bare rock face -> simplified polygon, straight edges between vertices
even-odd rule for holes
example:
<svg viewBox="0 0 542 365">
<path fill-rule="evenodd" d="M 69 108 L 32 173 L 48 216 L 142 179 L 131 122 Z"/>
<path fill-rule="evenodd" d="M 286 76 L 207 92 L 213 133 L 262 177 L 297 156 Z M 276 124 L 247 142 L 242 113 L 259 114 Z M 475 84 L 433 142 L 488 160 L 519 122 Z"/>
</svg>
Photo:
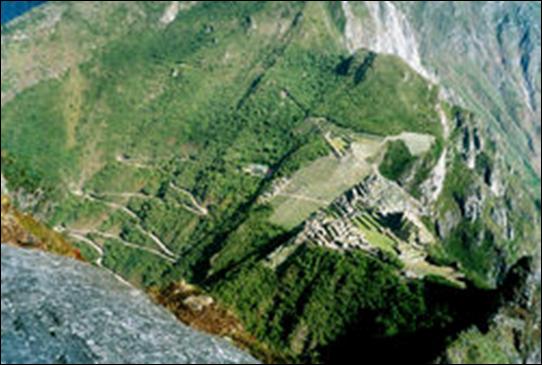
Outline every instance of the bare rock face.
<svg viewBox="0 0 542 365">
<path fill-rule="evenodd" d="M 90 364 L 113 363 L 217 364 L 236 363 L 255 363 L 254 359 L 235 349 L 225 341 L 198 333 L 176 321 L 172 315 L 154 304 L 142 293 L 118 281 L 112 276 L 93 267 L 78 262 L 36 251 L 23 250 L 2 245 L 1 251 L 1 364 L 30 363 L 86 363 Z"/>
<path fill-rule="evenodd" d="M 405 2 L 395 1 L 395 6 L 404 16 L 416 38 L 420 57 L 429 70 L 437 76 L 440 84 L 450 89 L 455 101 L 465 105 L 469 109 L 487 117 L 486 122 L 499 130 L 502 140 L 522 157 L 530 156 L 533 168 L 540 174 L 541 75 L 541 20 L 540 1 L 518 1 L 512 2 L 490 1 Z M 475 86 L 484 83 L 488 88 L 489 92 L 482 92 Z"/>
<path fill-rule="evenodd" d="M 3 173 L 0 178 L 1 189 L 1 193 L 2 195 L 7 194 L 8 190 L 7 189 L 7 183 L 3 175 Z"/>
</svg>

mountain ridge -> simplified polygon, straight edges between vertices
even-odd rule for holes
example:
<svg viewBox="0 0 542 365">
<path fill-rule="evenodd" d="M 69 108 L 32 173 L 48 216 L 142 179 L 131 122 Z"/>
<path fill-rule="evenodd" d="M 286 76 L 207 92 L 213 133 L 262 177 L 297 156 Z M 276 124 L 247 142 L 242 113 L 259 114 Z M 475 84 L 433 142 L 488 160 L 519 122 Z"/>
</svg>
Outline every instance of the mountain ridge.
<svg viewBox="0 0 542 365">
<path fill-rule="evenodd" d="M 395 338 L 414 330 L 409 326 L 432 329 L 447 314 L 456 319 L 462 308 L 451 302 L 422 315 L 433 303 L 424 301 L 434 284 L 441 289 L 466 283 L 482 290 L 499 288 L 510 270 L 526 256 L 537 256 L 540 213 L 535 204 L 537 180 L 527 168 L 514 165 L 514 157 L 508 159 L 486 116 L 443 100 L 433 77 L 428 81 L 418 75 L 431 73 L 420 68 L 427 58 L 423 47 L 413 55 L 393 44 L 393 31 L 408 33 L 398 37 L 417 49 L 412 15 L 388 1 L 368 9 L 345 2 L 306 3 L 227 3 L 215 5 L 206 2 L 114 3 L 107 7 L 69 3 L 47 5 L 2 29 L 2 177 L 6 175 L 10 191 L 44 192 L 32 208 L 60 233 L 74 238 L 83 255 L 143 287 L 168 285 L 182 278 L 199 285 L 232 309 L 259 340 L 296 361 L 318 360 L 329 344 L 346 335 L 360 313 L 366 315 L 367 336 Z M 382 19 L 376 41 L 359 39 L 356 34 L 367 22 L 355 25 L 355 16 Z M 60 38 L 65 41 L 54 59 L 40 57 Z M 30 141 L 24 137 L 43 127 L 48 134 Z M 354 289 L 373 281 L 364 298 Z M 509 358 L 525 356 L 512 346 Z M 173 265 L 156 252 L 161 250 L 174 261 Z M 39 13 L 44 17 L 38 22 L 30 15 Z M 31 59 L 24 67 L 16 59 Z M 513 165 L 518 176 L 506 172 Z"/>
</svg>

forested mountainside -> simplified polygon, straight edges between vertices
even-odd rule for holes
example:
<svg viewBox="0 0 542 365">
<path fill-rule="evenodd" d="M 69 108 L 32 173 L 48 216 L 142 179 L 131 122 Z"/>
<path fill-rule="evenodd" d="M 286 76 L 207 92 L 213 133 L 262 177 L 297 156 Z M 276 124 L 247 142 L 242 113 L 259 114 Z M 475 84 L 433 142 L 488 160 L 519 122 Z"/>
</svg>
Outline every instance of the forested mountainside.
<svg viewBox="0 0 542 365">
<path fill-rule="evenodd" d="M 84 258 L 147 290 L 182 319 L 193 321 L 195 314 L 227 313 L 228 323 L 217 326 L 199 323 L 205 330 L 233 338 L 265 362 L 334 362 L 361 350 L 370 358 L 456 363 L 530 362 L 540 358 L 540 181 L 535 162 L 540 156 L 540 9 L 535 1 L 507 4 L 447 2 L 223 2 L 159 1 L 143 2 L 51 2 L 2 27 L 2 188 L 19 211 L 30 212 L 79 249 Z M 187 301 L 184 292 L 189 282 L 189 292 L 205 293 Z"/>
</svg>

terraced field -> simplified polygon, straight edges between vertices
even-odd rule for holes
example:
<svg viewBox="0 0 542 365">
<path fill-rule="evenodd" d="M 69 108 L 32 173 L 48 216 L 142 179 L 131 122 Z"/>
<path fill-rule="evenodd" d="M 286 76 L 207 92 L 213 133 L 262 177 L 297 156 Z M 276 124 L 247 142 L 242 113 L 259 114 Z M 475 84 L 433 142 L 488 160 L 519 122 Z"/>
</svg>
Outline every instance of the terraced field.
<svg viewBox="0 0 542 365">
<path fill-rule="evenodd" d="M 382 142 L 372 139 L 359 139 L 354 142 L 342 157 L 331 155 L 318 159 L 294 174 L 287 185 L 270 201 L 274 208 L 274 213 L 271 218 L 271 222 L 289 228 L 293 228 L 305 220 L 314 212 L 329 205 L 333 200 L 372 172 L 374 168 L 370 160 L 376 157 L 382 149 Z"/>
</svg>

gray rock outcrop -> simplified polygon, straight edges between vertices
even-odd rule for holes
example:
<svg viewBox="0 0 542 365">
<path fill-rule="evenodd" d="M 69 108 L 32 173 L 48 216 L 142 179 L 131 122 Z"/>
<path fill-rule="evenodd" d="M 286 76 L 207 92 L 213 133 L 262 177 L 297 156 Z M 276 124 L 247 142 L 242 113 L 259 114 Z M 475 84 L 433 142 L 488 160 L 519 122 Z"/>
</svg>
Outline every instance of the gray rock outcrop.
<svg viewBox="0 0 542 365">
<path fill-rule="evenodd" d="M 3 195 L 8 193 L 7 187 L 7 183 L 3 175 L 3 173 L 0 177 L 0 182 L 1 194 Z"/>
<path fill-rule="evenodd" d="M 223 340 L 199 333 L 183 325 L 165 310 L 155 305 L 141 292 L 118 281 L 111 275 L 91 266 L 64 258 L 40 252 L 23 250 L 2 245 L 1 250 L 1 364 L 40 363 L 83 363 L 92 364 L 115 363 L 198 364 L 255 363 L 254 359 L 238 350 Z"/>
</svg>

